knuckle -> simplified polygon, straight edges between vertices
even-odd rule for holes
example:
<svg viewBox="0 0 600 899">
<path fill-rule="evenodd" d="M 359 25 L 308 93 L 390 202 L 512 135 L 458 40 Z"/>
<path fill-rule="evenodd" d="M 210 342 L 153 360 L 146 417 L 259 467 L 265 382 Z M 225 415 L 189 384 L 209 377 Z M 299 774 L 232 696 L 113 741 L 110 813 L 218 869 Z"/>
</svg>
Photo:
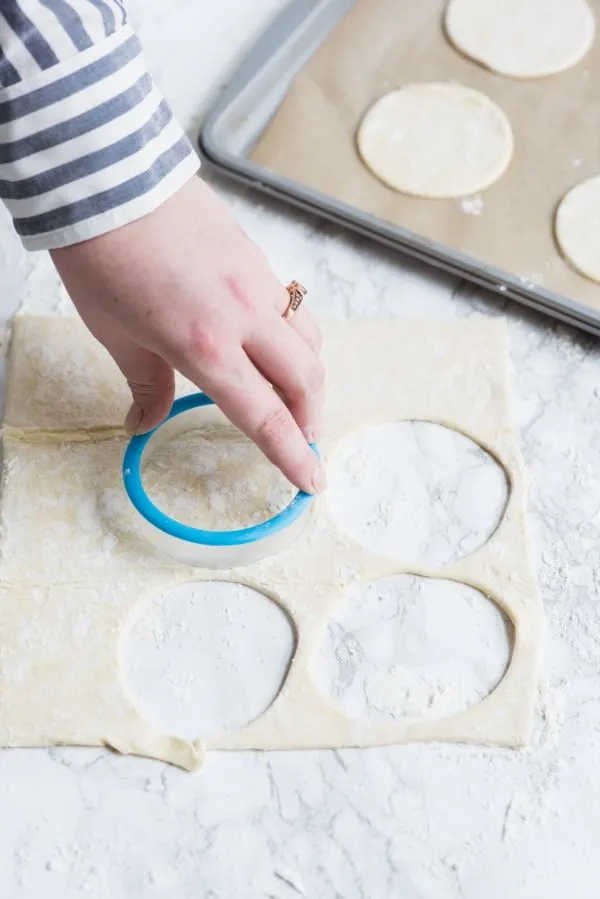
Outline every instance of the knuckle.
<svg viewBox="0 0 600 899">
<path fill-rule="evenodd" d="M 290 427 L 290 417 L 286 408 L 282 404 L 267 414 L 257 429 L 257 434 L 259 438 L 272 445 L 280 445 L 284 443 L 289 435 Z"/>
<path fill-rule="evenodd" d="M 221 337 L 215 329 L 203 323 L 203 326 L 192 325 L 188 330 L 184 340 L 183 351 L 185 359 L 195 365 L 201 364 L 203 368 L 215 368 L 221 364 L 223 357 L 223 350 Z"/>
</svg>

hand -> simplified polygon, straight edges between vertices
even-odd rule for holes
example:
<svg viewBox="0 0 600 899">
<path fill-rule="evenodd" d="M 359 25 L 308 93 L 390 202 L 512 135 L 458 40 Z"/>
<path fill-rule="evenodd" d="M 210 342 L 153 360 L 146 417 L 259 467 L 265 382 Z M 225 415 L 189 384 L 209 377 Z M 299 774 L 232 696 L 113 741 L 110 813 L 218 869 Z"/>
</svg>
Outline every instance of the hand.
<svg viewBox="0 0 600 899">
<path fill-rule="evenodd" d="M 282 318 L 290 297 L 274 277 L 263 254 L 241 230 L 223 202 L 198 178 L 193 179 L 176 195 L 148 216 L 97 238 L 52 252 L 53 261 L 78 311 L 93 334 L 105 345 L 128 381 L 134 400 L 125 425 L 130 433 L 144 433 L 159 424 L 170 411 L 174 394 L 174 368 L 182 373 L 213 399 L 231 421 L 249 436 L 297 487 L 314 494 L 325 488 L 325 472 L 306 441 L 314 441 L 320 422 L 323 397 L 324 373 L 319 359 L 320 339 L 316 325 L 303 306 L 288 322 Z"/>
</svg>

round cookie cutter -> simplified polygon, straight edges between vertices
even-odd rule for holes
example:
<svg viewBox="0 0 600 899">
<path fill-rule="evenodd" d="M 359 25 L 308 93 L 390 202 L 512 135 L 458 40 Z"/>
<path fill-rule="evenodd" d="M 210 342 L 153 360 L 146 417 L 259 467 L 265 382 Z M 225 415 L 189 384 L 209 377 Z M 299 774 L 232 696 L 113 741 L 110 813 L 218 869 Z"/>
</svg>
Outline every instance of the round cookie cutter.
<svg viewBox="0 0 600 899">
<path fill-rule="evenodd" d="M 183 563 L 211 569 L 226 569 L 247 565 L 280 552 L 296 538 L 306 522 L 313 497 L 299 490 L 288 506 L 267 521 L 247 528 L 232 530 L 205 530 L 186 525 L 167 515 L 154 504 L 147 494 L 142 481 L 142 472 L 150 442 L 152 451 L 205 422 L 206 407 L 215 405 L 206 394 L 197 393 L 176 400 L 167 419 L 155 429 L 146 434 L 132 437 L 124 455 L 122 471 L 125 490 L 140 519 L 140 524 L 146 538 L 162 552 Z M 311 443 L 311 447 L 318 456 L 318 447 Z"/>
</svg>

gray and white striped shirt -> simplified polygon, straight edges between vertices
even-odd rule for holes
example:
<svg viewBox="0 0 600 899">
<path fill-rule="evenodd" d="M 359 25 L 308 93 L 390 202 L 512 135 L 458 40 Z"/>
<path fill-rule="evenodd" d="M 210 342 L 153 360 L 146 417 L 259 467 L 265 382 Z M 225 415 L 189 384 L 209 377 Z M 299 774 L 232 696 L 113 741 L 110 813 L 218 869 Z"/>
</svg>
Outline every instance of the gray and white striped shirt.
<svg viewBox="0 0 600 899">
<path fill-rule="evenodd" d="M 0 0 L 0 196 L 13 218 L 15 227 L 27 249 L 48 249 L 70 245 L 107 232 L 147 214 L 169 198 L 199 169 L 197 156 L 147 72 L 137 38 L 128 24 L 123 0 Z"/>
</svg>

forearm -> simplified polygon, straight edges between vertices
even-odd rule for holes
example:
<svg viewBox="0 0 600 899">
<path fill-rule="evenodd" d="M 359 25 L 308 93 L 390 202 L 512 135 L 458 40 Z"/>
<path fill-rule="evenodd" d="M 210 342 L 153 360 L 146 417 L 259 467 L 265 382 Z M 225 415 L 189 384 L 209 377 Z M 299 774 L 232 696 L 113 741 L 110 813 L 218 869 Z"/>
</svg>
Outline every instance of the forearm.
<svg viewBox="0 0 600 899">
<path fill-rule="evenodd" d="M 129 27 L 122 3 L 115 0 L 5 0 L 0 11 L 0 196 L 13 216 L 15 227 L 27 249 L 45 249 L 66 246 L 103 234 L 153 211 L 178 190 L 198 169 L 197 157 L 147 73 L 137 39 Z"/>
<path fill-rule="evenodd" d="M 324 488 L 325 474 L 307 441 L 313 441 L 321 416 L 323 371 L 318 355 L 318 332 L 306 310 L 300 310 L 291 323 L 282 319 L 290 297 L 268 267 L 267 260 L 239 228 L 223 203 L 194 175 L 198 159 L 147 74 L 137 40 L 126 23 L 121 0 L 0 0 L 0 193 L 27 248 L 50 249 L 62 279 L 84 321 L 115 359 L 131 387 L 133 404 L 125 422 L 130 431 L 151 430 L 167 415 L 173 399 L 175 368 L 208 393 L 230 419 L 250 436 L 298 487 L 311 493 Z"/>
</svg>

